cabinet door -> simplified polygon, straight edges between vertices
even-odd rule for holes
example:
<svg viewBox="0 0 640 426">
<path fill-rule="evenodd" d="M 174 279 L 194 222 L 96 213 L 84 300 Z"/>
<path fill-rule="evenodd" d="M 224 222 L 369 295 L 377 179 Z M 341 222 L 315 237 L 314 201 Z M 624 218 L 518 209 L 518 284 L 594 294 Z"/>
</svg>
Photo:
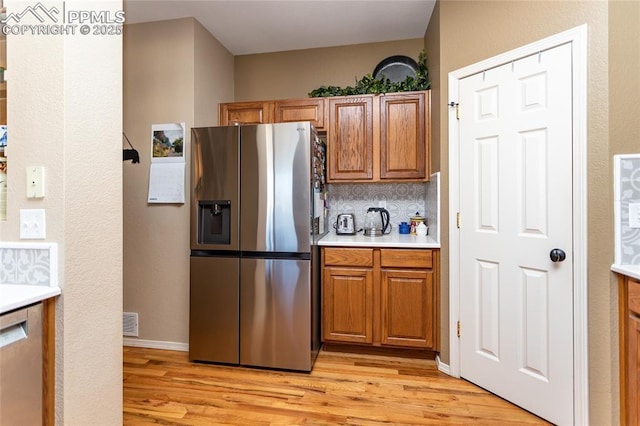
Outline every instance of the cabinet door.
<svg viewBox="0 0 640 426">
<path fill-rule="evenodd" d="M 238 102 L 236 103 L 224 103 L 220 104 L 220 125 L 251 124 L 260 124 L 271 123 L 273 120 L 273 112 L 274 104 L 271 102 Z"/>
<path fill-rule="evenodd" d="M 309 121 L 319 130 L 323 130 L 325 123 L 325 104 L 323 98 L 311 98 L 307 99 L 280 100 L 275 102 L 275 109 L 274 122 L 278 123 L 283 122 L 290 122 Z"/>
<path fill-rule="evenodd" d="M 434 284 L 433 271 L 424 269 L 411 270 L 389 269 L 382 269 L 381 274 L 381 344 L 419 348 L 434 348 Z"/>
<path fill-rule="evenodd" d="M 640 424 L 640 397 L 639 393 L 640 381 L 640 319 L 630 314 L 627 322 L 628 326 L 627 372 L 627 420 L 627 425 L 636 425 Z"/>
<path fill-rule="evenodd" d="M 363 96 L 361 97 L 335 98 L 329 98 L 329 124 L 327 132 L 328 168 L 328 181 L 369 180 L 373 179 L 373 96 Z"/>
<path fill-rule="evenodd" d="M 428 124 L 429 92 L 422 92 L 418 93 L 398 94 L 388 94 L 380 97 L 380 179 L 396 179 L 428 180 L 429 174 L 429 145 L 428 141 L 429 133 Z"/>
<path fill-rule="evenodd" d="M 358 268 L 325 268 L 323 276 L 322 289 L 322 296 L 323 304 L 322 309 L 323 341 L 329 341 L 372 344 L 373 332 L 372 302 L 373 274 L 372 269 Z"/>
</svg>

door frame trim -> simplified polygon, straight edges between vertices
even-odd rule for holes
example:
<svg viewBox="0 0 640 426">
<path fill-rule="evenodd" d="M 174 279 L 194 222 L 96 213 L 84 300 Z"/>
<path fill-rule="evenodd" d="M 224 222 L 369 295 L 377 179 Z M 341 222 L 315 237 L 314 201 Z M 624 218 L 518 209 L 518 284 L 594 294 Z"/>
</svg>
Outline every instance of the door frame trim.
<svg viewBox="0 0 640 426">
<path fill-rule="evenodd" d="M 448 88 L 449 102 L 456 104 L 459 100 L 459 84 L 460 80 L 477 73 L 568 43 L 572 44 L 572 96 L 573 108 L 572 112 L 573 154 L 573 273 L 574 281 L 573 302 L 574 306 L 573 319 L 574 340 L 573 353 L 574 424 L 589 424 L 588 317 L 587 242 L 587 40 L 587 23 L 557 34 L 448 73 Z M 456 117 L 456 108 L 451 107 L 448 114 L 449 158 L 449 223 L 454 225 L 449 227 L 450 254 L 449 267 L 449 303 L 450 375 L 460 378 L 460 349 L 456 325 L 459 319 L 460 303 L 460 236 L 456 223 L 460 205 L 459 122 Z"/>
</svg>

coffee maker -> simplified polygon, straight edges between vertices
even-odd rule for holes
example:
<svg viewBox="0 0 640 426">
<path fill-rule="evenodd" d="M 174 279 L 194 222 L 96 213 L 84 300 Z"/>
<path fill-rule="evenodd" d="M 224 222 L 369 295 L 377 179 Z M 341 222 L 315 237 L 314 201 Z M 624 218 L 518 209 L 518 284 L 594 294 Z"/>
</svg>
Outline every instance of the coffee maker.
<svg viewBox="0 0 640 426">
<path fill-rule="evenodd" d="M 365 236 L 380 236 L 391 232 L 390 216 L 387 209 L 380 207 L 370 207 L 366 212 L 363 230 Z"/>
</svg>

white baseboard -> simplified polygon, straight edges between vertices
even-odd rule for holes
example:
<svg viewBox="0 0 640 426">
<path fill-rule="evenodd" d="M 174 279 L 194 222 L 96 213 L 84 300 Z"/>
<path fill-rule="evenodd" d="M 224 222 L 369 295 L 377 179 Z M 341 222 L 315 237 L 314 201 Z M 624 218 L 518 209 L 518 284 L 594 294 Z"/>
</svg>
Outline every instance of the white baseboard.
<svg viewBox="0 0 640 426">
<path fill-rule="evenodd" d="M 148 348 L 157 349 L 174 350 L 179 351 L 188 352 L 190 346 L 186 343 L 174 342 L 157 341 L 153 340 L 147 340 L 128 337 L 123 337 L 123 346 L 127 346 Z"/>
<path fill-rule="evenodd" d="M 439 355 L 436 355 L 436 363 L 439 371 L 443 372 L 445 374 L 450 375 L 450 369 L 449 365 L 442 362 L 441 361 Z"/>
<path fill-rule="evenodd" d="M 147 340 L 128 337 L 123 337 L 123 346 L 139 347 L 157 349 L 174 350 L 179 351 L 188 352 L 189 346 L 187 343 Z M 450 375 L 450 369 L 448 364 L 443 363 L 440 359 L 439 355 L 436 355 L 436 363 L 439 371 L 443 372 L 445 374 Z"/>
</svg>

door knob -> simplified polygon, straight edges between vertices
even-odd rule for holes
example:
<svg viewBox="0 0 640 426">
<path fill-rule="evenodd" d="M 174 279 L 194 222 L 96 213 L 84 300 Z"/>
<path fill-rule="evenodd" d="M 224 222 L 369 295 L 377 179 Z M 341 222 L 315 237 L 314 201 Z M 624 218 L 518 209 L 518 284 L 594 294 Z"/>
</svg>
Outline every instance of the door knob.
<svg viewBox="0 0 640 426">
<path fill-rule="evenodd" d="M 555 248 L 550 251 L 550 258 L 552 262 L 561 262 L 565 260 L 566 258 L 566 253 L 561 249 Z"/>
</svg>

